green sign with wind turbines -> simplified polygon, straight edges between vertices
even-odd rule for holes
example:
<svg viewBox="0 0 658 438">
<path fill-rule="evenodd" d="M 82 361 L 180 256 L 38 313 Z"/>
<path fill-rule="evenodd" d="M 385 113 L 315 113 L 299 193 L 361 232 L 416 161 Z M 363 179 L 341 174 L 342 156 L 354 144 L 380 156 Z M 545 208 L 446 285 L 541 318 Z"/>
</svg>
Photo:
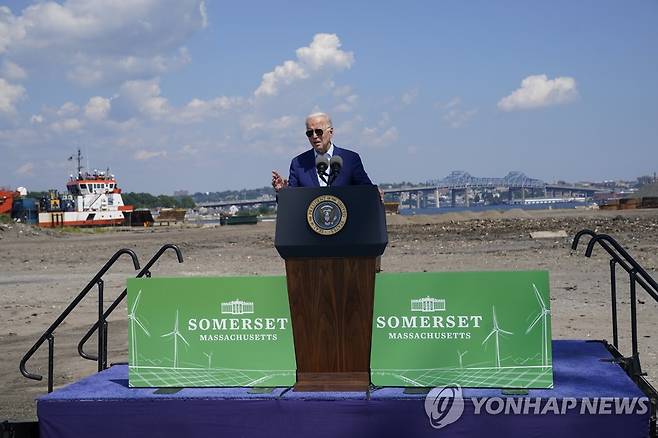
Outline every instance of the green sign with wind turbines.
<svg viewBox="0 0 658 438">
<path fill-rule="evenodd" d="M 128 280 L 129 386 L 134 387 L 202 387 L 206 386 L 259 387 L 293 386 L 296 380 L 296 366 L 285 277 L 253 277 L 190 278 L 144 278 Z"/>
<path fill-rule="evenodd" d="M 376 278 L 375 303 L 372 328 L 371 381 L 375 386 L 412 386 L 427 387 L 455 385 L 470 387 L 519 388 L 552 388 L 551 326 L 548 273 L 543 271 L 517 272 L 474 272 L 378 274 Z M 145 278 L 128 280 L 129 385 L 133 387 L 274 386 L 291 386 L 295 384 L 295 357 L 285 277 L 254 277 L 188 278 Z"/>
<path fill-rule="evenodd" d="M 462 272 L 377 274 L 376 284 L 371 357 L 371 380 L 375 386 L 406 386 L 429 387 L 455 385 L 466 387 L 521 388 L 553 388 L 549 284 L 548 273 L 544 271 L 512 272 Z"/>
</svg>

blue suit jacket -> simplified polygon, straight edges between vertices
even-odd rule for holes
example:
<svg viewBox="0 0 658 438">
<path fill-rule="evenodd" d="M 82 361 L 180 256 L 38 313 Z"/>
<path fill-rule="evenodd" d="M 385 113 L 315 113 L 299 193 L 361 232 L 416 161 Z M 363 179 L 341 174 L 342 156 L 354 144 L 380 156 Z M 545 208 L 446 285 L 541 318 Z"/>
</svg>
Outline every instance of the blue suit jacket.
<svg viewBox="0 0 658 438">
<path fill-rule="evenodd" d="M 364 169 L 360 156 L 355 152 L 337 147 L 334 143 L 334 155 L 340 156 L 343 160 L 343 165 L 340 173 L 331 186 L 366 185 L 373 184 Z M 319 183 L 315 163 L 315 154 L 313 148 L 293 158 L 291 163 L 288 183 L 289 187 L 318 187 Z"/>
</svg>

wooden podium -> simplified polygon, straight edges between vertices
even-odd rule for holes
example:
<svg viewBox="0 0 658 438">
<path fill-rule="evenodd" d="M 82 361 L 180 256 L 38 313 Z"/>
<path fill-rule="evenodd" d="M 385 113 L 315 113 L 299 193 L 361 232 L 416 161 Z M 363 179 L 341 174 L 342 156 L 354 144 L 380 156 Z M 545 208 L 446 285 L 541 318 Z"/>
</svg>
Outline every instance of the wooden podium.
<svg viewBox="0 0 658 438">
<path fill-rule="evenodd" d="M 370 383 L 370 353 L 376 258 L 383 253 L 387 243 L 384 209 L 376 186 L 347 186 L 349 187 L 291 188 L 279 192 L 275 246 L 286 263 L 287 283 L 297 365 L 296 391 L 366 391 Z"/>
</svg>

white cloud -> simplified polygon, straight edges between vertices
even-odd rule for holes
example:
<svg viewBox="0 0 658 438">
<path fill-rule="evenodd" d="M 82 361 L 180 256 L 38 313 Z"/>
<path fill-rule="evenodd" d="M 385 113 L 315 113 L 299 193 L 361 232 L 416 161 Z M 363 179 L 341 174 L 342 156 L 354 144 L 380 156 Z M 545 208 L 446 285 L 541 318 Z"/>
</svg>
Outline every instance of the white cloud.
<svg viewBox="0 0 658 438">
<path fill-rule="evenodd" d="M 350 118 L 346 120 L 342 120 L 337 123 L 334 121 L 335 126 L 334 129 L 335 134 L 339 134 L 341 138 L 346 137 L 354 137 L 361 133 L 364 120 L 362 115 L 356 114 Z"/>
<path fill-rule="evenodd" d="M 521 83 L 521 87 L 502 99 L 498 103 L 498 108 L 504 111 L 531 109 L 572 102 L 578 97 L 578 93 L 575 79 L 571 77 L 558 77 L 549 80 L 546 74 L 541 75 L 534 75 L 526 77 Z"/>
<path fill-rule="evenodd" d="M 19 25 L 17 18 L 14 16 L 9 8 L 5 6 L 0 6 L 0 54 L 5 53 L 12 42 L 25 36 L 25 31 L 24 26 Z"/>
<path fill-rule="evenodd" d="M 272 118 L 267 118 L 263 115 L 255 114 L 248 114 L 241 118 L 240 123 L 241 132 L 244 139 L 251 143 L 258 141 L 268 142 L 267 141 L 286 139 L 286 141 L 294 142 L 299 138 L 298 133 L 303 131 L 304 122 L 303 117 L 288 114 Z"/>
<path fill-rule="evenodd" d="M 401 97 L 401 100 L 404 105 L 409 105 L 413 103 L 416 99 L 418 97 L 419 91 L 418 89 L 413 89 L 403 93 Z"/>
<path fill-rule="evenodd" d="M 199 11 L 202 21 L 202 27 L 205 28 L 208 26 L 208 19 L 207 10 L 205 2 L 205 0 L 201 0 L 199 4 Z"/>
<path fill-rule="evenodd" d="M 204 100 L 196 98 L 193 99 L 176 113 L 172 121 L 179 122 L 200 122 L 219 115 L 231 110 L 242 106 L 246 103 L 244 98 L 238 97 L 231 97 L 222 96 L 208 100 Z"/>
<path fill-rule="evenodd" d="M 67 117 L 72 116 L 78 113 L 79 109 L 78 105 L 74 104 L 73 102 L 67 101 L 57 110 L 56 114 L 60 117 Z"/>
<path fill-rule="evenodd" d="M 27 75 L 26 71 L 19 65 L 6 59 L 2 63 L 1 75 L 7 79 L 19 81 L 25 79 Z"/>
<path fill-rule="evenodd" d="M 92 86 L 97 84 L 111 82 L 119 78 L 135 78 L 144 79 L 159 75 L 180 67 L 190 62 L 190 58 L 187 49 L 182 48 L 172 55 L 136 56 L 131 55 L 125 56 L 107 56 L 95 58 L 81 55 L 77 57 L 76 65 L 66 74 L 71 81 L 84 86 Z"/>
<path fill-rule="evenodd" d="M 454 108 L 449 110 L 444 114 L 443 119 L 453 128 L 459 128 L 463 126 L 473 117 L 477 114 L 478 110 L 474 109 L 467 110 L 463 109 Z"/>
<path fill-rule="evenodd" d="M 68 0 L 60 4 L 53 1 L 42 1 L 27 7 L 20 14 L 14 15 L 9 8 L 0 7 L 0 53 L 6 52 L 16 59 L 30 59 L 29 69 L 47 65 L 50 69 L 63 67 L 70 78 L 87 85 L 99 82 L 119 82 L 129 79 L 146 78 L 177 67 L 189 61 L 189 56 L 183 46 L 191 34 L 205 27 L 207 23 L 204 2 L 199 0 L 181 0 L 173 2 L 161 2 L 150 0 L 90 0 L 86 1 Z"/>
<path fill-rule="evenodd" d="M 304 125 L 301 122 L 300 118 L 290 115 L 284 115 L 271 121 L 268 125 L 275 130 L 287 130 L 291 129 L 296 126 L 300 127 Z"/>
<path fill-rule="evenodd" d="M 34 164 L 31 162 L 27 162 L 22 165 L 18 168 L 16 169 L 15 174 L 21 176 L 33 176 Z"/>
<path fill-rule="evenodd" d="M 126 81 L 120 88 L 118 99 L 125 100 L 127 104 L 135 109 L 142 114 L 155 119 L 159 119 L 168 115 L 171 110 L 167 99 L 161 96 L 161 90 L 159 84 L 159 79 Z"/>
<path fill-rule="evenodd" d="M 393 126 L 382 131 L 376 128 L 364 128 L 363 135 L 366 138 L 365 143 L 366 145 L 375 146 L 386 146 L 390 144 L 398 139 L 398 132 L 397 127 Z"/>
<path fill-rule="evenodd" d="M 83 125 L 81 121 L 76 118 L 68 118 L 53 123 L 49 126 L 57 133 L 72 132 L 79 131 Z"/>
<path fill-rule="evenodd" d="M 189 144 L 185 144 L 181 149 L 181 153 L 185 155 L 196 155 L 199 151 L 199 149 Z"/>
<path fill-rule="evenodd" d="M 302 47 L 296 50 L 296 54 L 301 63 L 307 65 L 314 70 L 319 70 L 328 67 L 340 70 L 349 69 L 354 61 L 354 56 L 352 52 L 346 52 L 340 49 L 341 43 L 336 34 L 329 34 L 321 33 L 315 35 L 311 44 L 307 47 Z"/>
<path fill-rule="evenodd" d="M 12 114 L 16 112 L 15 104 L 25 96 L 25 88 L 20 85 L 14 85 L 8 82 L 4 79 L 0 77 L 0 113 Z"/>
<path fill-rule="evenodd" d="M 465 108 L 460 97 L 454 97 L 446 104 L 442 106 L 442 117 L 445 122 L 447 122 L 450 127 L 455 128 L 459 128 L 463 126 L 472 118 L 477 114 L 478 110 L 475 108 L 469 109 Z"/>
<path fill-rule="evenodd" d="M 118 95 L 112 101 L 112 113 L 116 110 L 125 118 L 133 117 L 139 114 L 151 119 L 176 123 L 197 123 L 205 121 L 244 107 L 250 103 L 242 97 L 232 97 L 222 96 L 206 100 L 195 98 L 182 107 L 173 107 L 166 98 L 162 96 L 162 92 L 158 78 L 147 80 L 138 80 L 128 81 L 121 85 Z M 110 106 L 109 100 L 106 106 Z"/>
<path fill-rule="evenodd" d="M 390 145 L 398 139 L 398 129 L 394 126 L 390 126 L 390 117 L 388 113 L 382 113 L 381 117 L 376 126 L 374 127 L 366 127 L 362 130 L 361 137 L 361 143 L 367 146 L 381 147 Z"/>
<path fill-rule="evenodd" d="M 110 99 L 104 98 L 99 96 L 95 96 L 90 98 L 87 104 L 86 104 L 84 112 L 86 117 L 91 120 L 98 121 L 106 119 L 108 115 L 111 108 L 111 104 Z"/>
<path fill-rule="evenodd" d="M 339 38 L 334 34 L 326 34 L 322 33 L 315 35 L 310 45 L 296 50 L 297 60 L 287 60 L 280 65 L 275 67 L 273 71 L 264 74 L 261 83 L 254 93 L 256 97 L 277 95 L 281 87 L 292 84 L 297 81 L 309 78 L 313 74 L 322 71 L 338 71 L 349 69 L 355 60 L 352 52 L 346 52 L 340 49 L 341 45 Z"/>
<path fill-rule="evenodd" d="M 34 61 L 39 55 L 59 62 L 59 71 L 47 72 L 56 78 L 90 75 L 85 83 L 92 84 L 105 81 L 120 67 L 108 66 L 112 59 L 127 60 L 118 77 L 129 76 L 127 80 L 79 93 L 67 88 L 57 95 L 74 96 L 54 101 L 46 95 L 30 95 L 31 100 L 37 97 L 42 101 L 30 102 L 31 112 L 27 112 L 12 125 L 25 130 L 11 129 L 17 145 L 29 145 L 31 155 L 55 159 L 61 144 L 87 144 L 98 150 L 87 153 L 93 158 L 100 153 L 113 159 L 119 156 L 128 156 L 127 167 L 155 163 L 169 168 L 175 165 L 175 159 L 195 160 L 202 166 L 226 166 L 226 158 L 220 159 L 217 152 L 221 150 L 247 158 L 262 157 L 262 150 L 270 150 L 285 157 L 285 163 L 292 154 L 309 147 L 304 134 L 304 116 L 316 107 L 323 110 L 354 111 L 354 106 L 362 103 L 356 91 L 345 85 L 337 86 L 333 81 L 336 71 L 353 65 L 353 54 L 345 55 L 337 38 L 325 40 L 314 38 L 305 51 L 290 56 L 295 83 L 286 89 L 286 81 L 275 78 L 272 85 L 281 98 L 277 99 L 258 99 L 248 92 L 240 96 L 225 96 L 214 94 L 170 95 L 165 81 L 155 77 L 138 77 L 146 69 L 139 65 L 154 66 L 157 62 L 141 53 L 123 55 L 130 51 L 117 42 L 117 58 L 101 46 L 98 54 L 84 48 L 78 55 L 72 48 L 66 49 L 42 41 L 44 48 L 31 47 L 29 56 L 15 57 L 16 50 L 28 51 L 27 41 L 37 42 L 35 33 L 19 43 L 15 42 L 5 57 L 29 72 L 30 84 L 40 80 L 45 70 L 36 70 Z M 376 144 L 383 144 L 397 136 L 397 128 L 389 126 L 377 133 L 382 135 L 372 141 Z M 165 65 L 170 53 L 154 54 L 162 58 L 162 71 L 172 67 Z M 199 123 L 192 129 L 183 129 L 181 123 Z M 353 132 L 357 140 L 364 125 L 360 124 Z M 67 9 L 73 0 L 62 0 L 61 6 Z M 41 175 L 40 164 L 35 162 L 34 174 Z M 303 72 L 304 81 L 294 73 L 296 68 Z M 28 160 L 17 162 L 18 156 L 12 158 L 15 167 Z M 63 61 L 67 53 L 72 55 L 70 64 Z M 86 32 L 84 22 L 79 32 Z M 4 63 L 0 54 L 0 71 Z"/>
<path fill-rule="evenodd" d="M 338 113 L 343 112 L 350 112 L 354 110 L 356 105 L 358 101 L 358 95 L 353 94 L 346 97 L 343 102 L 334 107 L 333 111 Z"/>
<path fill-rule="evenodd" d="M 155 158 L 160 158 L 158 157 L 166 158 L 168 154 L 167 151 L 153 151 L 143 150 L 139 150 L 134 154 L 134 158 L 141 161 L 144 160 L 149 160 Z"/>
<path fill-rule="evenodd" d="M 352 93 L 352 89 L 350 86 L 346 85 L 341 85 L 343 86 L 337 86 L 334 88 L 333 95 L 337 97 L 342 97 L 350 95 Z M 332 84 L 333 88 L 334 84 Z"/>
<path fill-rule="evenodd" d="M 281 66 L 276 66 L 274 70 L 263 75 L 261 84 L 255 91 L 255 96 L 276 95 L 278 90 L 281 85 L 288 85 L 299 79 L 304 79 L 308 78 L 308 74 L 301 65 L 294 61 L 287 60 Z"/>
<path fill-rule="evenodd" d="M 43 146 L 45 139 L 40 130 L 36 129 L 32 126 L 27 126 L 25 127 L 19 127 L 12 129 L 0 129 L 0 145 L 7 150 L 10 149 L 17 150 L 31 150 L 36 147 Z M 18 164 L 18 163 L 7 157 L 7 160 L 2 162 Z"/>
</svg>

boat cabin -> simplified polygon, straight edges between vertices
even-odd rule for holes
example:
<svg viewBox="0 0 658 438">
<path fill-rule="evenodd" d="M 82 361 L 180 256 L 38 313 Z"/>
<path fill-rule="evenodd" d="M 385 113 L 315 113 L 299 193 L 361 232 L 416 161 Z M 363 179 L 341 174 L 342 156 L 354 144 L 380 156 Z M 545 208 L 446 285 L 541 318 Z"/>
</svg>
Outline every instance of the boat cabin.
<svg viewBox="0 0 658 438">
<path fill-rule="evenodd" d="M 118 189 L 114 175 L 105 175 L 104 171 L 99 173 L 79 175 L 78 178 L 71 178 L 67 184 L 67 188 L 70 194 L 75 196 L 82 195 L 93 195 L 113 193 L 118 193 Z"/>
</svg>

